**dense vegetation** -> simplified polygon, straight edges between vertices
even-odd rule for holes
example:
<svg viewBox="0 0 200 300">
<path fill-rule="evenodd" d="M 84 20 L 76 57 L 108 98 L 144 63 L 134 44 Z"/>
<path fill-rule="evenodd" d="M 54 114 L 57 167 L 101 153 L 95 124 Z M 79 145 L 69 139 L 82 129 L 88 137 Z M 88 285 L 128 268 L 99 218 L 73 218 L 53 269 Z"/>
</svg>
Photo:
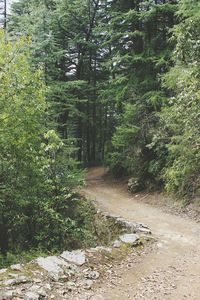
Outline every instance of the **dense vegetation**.
<svg viewBox="0 0 200 300">
<path fill-rule="evenodd" d="M 103 163 L 108 164 L 114 175 L 119 177 L 127 175 L 135 178 L 138 184 L 138 189 L 149 188 L 164 188 L 169 192 L 182 197 L 198 196 L 200 185 L 200 113 L 199 109 L 200 93 L 200 41 L 200 4 L 198 0 L 133 0 L 20 0 L 13 4 L 11 16 L 4 15 L 0 40 L 0 208 L 1 252 L 26 250 L 40 247 L 45 249 L 60 248 L 80 239 L 84 239 L 88 234 L 83 215 L 87 218 L 88 206 L 81 206 L 85 212 L 80 211 L 80 200 L 73 190 L 83 182 L 83 173 L 80 168 Z"/>
</svg>

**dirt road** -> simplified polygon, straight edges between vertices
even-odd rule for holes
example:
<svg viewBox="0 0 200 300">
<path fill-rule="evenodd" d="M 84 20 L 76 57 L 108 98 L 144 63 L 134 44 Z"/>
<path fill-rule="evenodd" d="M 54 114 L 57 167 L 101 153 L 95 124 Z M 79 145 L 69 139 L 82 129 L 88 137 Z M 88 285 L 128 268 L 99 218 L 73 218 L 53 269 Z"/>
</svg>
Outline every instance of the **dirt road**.
<svg viewBox="0 0 200 300">
<path fill-rule="evenodd" d="M 129 268 L 125 268 L 120 271 L 120 279 L 117 285 L 111 285 L 107 282 L 102 283 L 97 289 L 94 296 L 90 299 L 97 300 L 105 300 L 132 299 L 137 300 L 144 299 L 148 300 L 155 299 L 161 300 L 162 299 L 179 300 L 183 299 L 200 300 L 200 225 L 194 221 L 170 214 L 164 212 L 160 209 L 144 203 L 139 197 L 137 199 L 124 190 L 122 186 L 103 180 L 102 176 L 105 171 L 103 168 L 95 168 L 90 170 L 87 179 L 88 185 L 83 191 L 88 197 L 97 201 L 98 205 L 102 210 L 119 215 L 127 219 L 147 224 L 151 229 L 154 235 L 158 240 L 157 244 L 154 250 L 143 257 Z"/>
</svg>

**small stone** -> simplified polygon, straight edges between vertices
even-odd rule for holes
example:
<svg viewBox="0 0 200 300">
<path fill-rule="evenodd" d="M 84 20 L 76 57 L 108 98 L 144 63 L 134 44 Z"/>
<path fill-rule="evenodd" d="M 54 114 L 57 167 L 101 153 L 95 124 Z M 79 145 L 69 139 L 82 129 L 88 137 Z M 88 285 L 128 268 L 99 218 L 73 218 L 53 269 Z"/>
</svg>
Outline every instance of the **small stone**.
<svg viewBox="0 0 200 300">
<path fill-rule="evenodd" d="M 7 270 L 5 267 L 4 269 L 0 269 L 0 274 L 2 274 L 6 272 Z"/>
<path fill-rule="evenodd" d="M 92 288 L 93 282 L 92 280 L 85 280 L 83 285 L 84 289 L 90 290 Z"/>
<path fill-rule="evenodd" d="M 30 278 L 29 278 L 25 276 L 18 276 L 20 277 L 16 278 L 17 282 L 17 284 L 30 282 L 31 281 Z"/>
<path fill-rule="evenodd" d="M 69 281 L 67 283 L 67 288 L 70 293 L 71 291 L 75 290 L 76 286 L 76 284 L 74 283 L 75 282 Z"/>
<path fill-rule="evenodd" d="M 47 294 L 44 288 L 41 286 L 34 284 L 36 285 L 34 285 L 30 288 L 30 292 L 37 293 L 41 296 L 44 297 L 48 296 L 47 295 Z"/>
<path fill-rule="evenodd" d="M 29 278 L 25 276 L 17 276 L 19 277 L 15 277 L 15 279 L 9 279 L 4 281 L 3 284 L 4 285 L 8 286 L 9 285 L 15 285 L 23 283 L 26 283 L 31 281 L 30 278 Z"/>
<path fill-rule="evenodd" d="M 17 281 L 14 279 L 10 279 L 3 281 L 3 285 L 9 286 L 7 285 L 13 285 L 17 284 Z"/>
<path fill-rule="evenodd" d="M 15 273 L 10 273 L 9 271 L 9 277 L 15 278 L 19 277 L 19 274 Z"/>
<path fill-rule="evenodd" d="M 100 273 L 96 271 L 91 271 L 87 273 L 86 274 L 86 278 L 89 279 L 95 280 L 99 278 L 100 277 Z"/>
<path fill-rule="evenodd" d="M 23 265 L 19 264 L 14 264 L 16 265 L 12 265 L 10 266 L 11 270 L 18 271 L 22 271 L 23 269 Z"/>
<path fill-rule="evenodd" d="M 85 252 L 81 250 L 76 250 L 74 251 L 64 251 L 61 255 L 62 259 L 63 258 L 69 262 L 79 266 L 83 266 L 81 265 L 85 264 L 86 260 Z"/>
<path fill-rule="evenodd" d="M 45 286 L 44 284 L 45 289 L 51 291 L 51 285 L 50 284 L 46 284 Z"/>
<path fill-rule="evenodd" d="M 65 275 L 62 276 L 58 279 L 63 282 L 67 282 L 69 278 L 69 276 Z"/>
<path fill-rule="evenodd" d="M 123 243 L 132 244 L 133 244 L 139 239 L 138 235 L 134 234 L 123 234 L 125 235 L 121 235 L 119 238 Z"/>
<path fill-rule="evenodd" d="M 33 281 L 36 283 L 41 283 L 42 281 L 42 280 L 38 278 L 34 278 Z"/>
<path fill-rule="evenodd" d="M 89 252 L 102 252 L 100 251 L 104 252 L 102 251 L 110 253 L 112 252 L 112 248 L 103 246 L 96 246 L 98 247 L 91 248 L 88 250 L 86 251 Z"/>
<path fill-rule="evenodd" d="M 30 292 L 27 292 L 24 296 L 24 300 L 39 300 L 39 294 L 32 292 L 28 291 Z"/>
<path fill-rule="evenodd" d="M 143 233 L 150 234 L 151 234 L 151 230 L 147 228 L 139 227 L 137 230 Z"/>
<path fill-rule="evenodd" d="M 121 241 L 117 240 L 115 240 L 112 245 L 114 248 L 120 248 L 121 244 Z"/>
<path fill-rule="evenodd" d="M 67 284 L 68 287 L 73 287 L 77 285 L 73 282 L 71 281 L 68 281 Z"/>
</svg>

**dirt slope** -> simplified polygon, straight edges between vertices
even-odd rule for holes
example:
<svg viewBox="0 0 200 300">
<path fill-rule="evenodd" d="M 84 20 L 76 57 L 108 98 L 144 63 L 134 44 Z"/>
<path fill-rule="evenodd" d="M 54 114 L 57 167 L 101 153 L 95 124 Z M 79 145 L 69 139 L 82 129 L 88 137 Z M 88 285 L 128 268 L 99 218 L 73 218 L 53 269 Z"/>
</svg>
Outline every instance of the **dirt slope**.
<svg viewBox="0 0 200 300">
<path fill-rule="evenodd" d="M 151 229 L 154 235 L 158 240 L 157 244 L 154 250 L 142 257 L 134 263 L 127 267 L 117 270 L 119 279 L 113 285 L 106 281 L 102 282 L 91 299 L 96 300 L 102 299 L 103 300 L 132 299 L 137 300 L 144 299 L 148 300 L 155 299 L 161 300 L 162 299 L 179 300 L 183 299 L 200 300 L 200 225 L 193 221 L 177 216 L 166 213 L 157 208 L 147 204 L 143 203 L 138 196 L 137 200 L 120 186 L 109 181 L 105 181 L 101 178 L 105 171 L 103 168 L 95 168 L 90 170 L 87 179 L 88 185 L 83 191 L 85 195 L 97 201 L 99 207 L 103 210 L 122 216 L 128 220 L 132 220 L 147 224 Z"/>
</svg>

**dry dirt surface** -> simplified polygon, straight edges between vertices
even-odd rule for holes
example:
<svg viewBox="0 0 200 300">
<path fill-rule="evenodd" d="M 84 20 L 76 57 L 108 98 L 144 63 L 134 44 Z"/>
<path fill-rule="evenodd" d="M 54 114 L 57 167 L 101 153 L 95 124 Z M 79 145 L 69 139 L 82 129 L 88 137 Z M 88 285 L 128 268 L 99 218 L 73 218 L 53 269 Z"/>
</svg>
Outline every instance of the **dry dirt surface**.
<svg viewBox="0 0 200 300">
<path fill-rule="evenodd" d="M 94 168 L 89 171 L 87 178 L 87 185 L 83 191 L 86 196 L 96 201 L 98 207 L 102 210 L 117 215 L 121 216 L 127 220 L 139 222 L 146 224 L 151 228 L 153 235 L 157 241 L 155 247 L 139 258 L 129 257 L 127 262 L 123 263 L 115 269 L 113 275 L 111 273 L 109 279 L 102 280 L 99 285 L 95 288 L 94 294 L 87 299 L 96 300 L 121 300 L 132 299 L 137 300 L 168 299 L 172 300 L 191 299 L 200 300 L 200 224 L 192 220 L 165 212 L 159 208 L 143 202 L 139 195 L 136 197 L 126 192 L 123 186 L 108 180 L 103 179 L 106 170 L 103 168 Z"/>
</svg>

